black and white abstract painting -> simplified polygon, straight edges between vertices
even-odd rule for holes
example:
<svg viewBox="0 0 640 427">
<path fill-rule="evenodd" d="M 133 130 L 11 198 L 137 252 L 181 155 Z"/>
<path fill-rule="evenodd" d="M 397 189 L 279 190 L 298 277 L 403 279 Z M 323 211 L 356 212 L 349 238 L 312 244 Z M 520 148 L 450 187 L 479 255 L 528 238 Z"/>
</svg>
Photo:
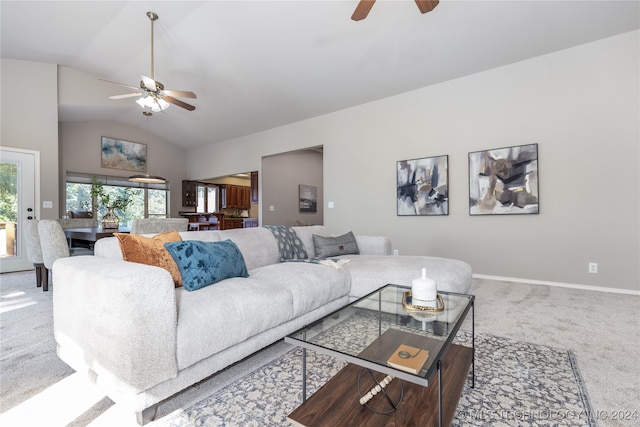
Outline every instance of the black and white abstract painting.
<svg viewBox="0 0 640 427">
<path fill-rule="evenodd" d="M 538 177 L 538 144 L 524 145 L 473 152 L 469 153 L 469 215 L 522 214 L 539 214 Z"/>
<path fill-rule="evenodd" d="M 305 185 L 299 184 L 299 212 L 304 213 L 313 213 L 317 212 L 317 187 L 309 185 Z"/>
<path fill-rule="evenodd" d="M 397 215 L 406 216 L 448 215 L 448 155 L 400 161 L 397 162 Z"/>
</svg>

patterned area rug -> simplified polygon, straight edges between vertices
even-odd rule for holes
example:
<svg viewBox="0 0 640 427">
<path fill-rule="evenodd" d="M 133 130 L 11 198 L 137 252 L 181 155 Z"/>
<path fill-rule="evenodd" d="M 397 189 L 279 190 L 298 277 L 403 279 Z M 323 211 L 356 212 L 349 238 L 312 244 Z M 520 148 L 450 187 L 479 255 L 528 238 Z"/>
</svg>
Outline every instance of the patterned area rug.
<svg viewBox="0 0 640 427">
<path fill-rule="evenodd" d="M 587 394 L 573 353 L 565 350 L 532 344 L 484 334 L 476 334 L 476 378 L 475 389 L 465 385 L 452 426 L 596 426 Z M 301 383 L 302 349 L 296 348 L 182 412 L 162 421 L 160 425 L 173 427 L 194 426 L 289 426 L 286 417 L 301 403 L 302 387 Z M 307 393 L 311 395 L 341 369 L 345 363 L 328 356 L 307 351 Z M 470 346 L 470 334 L 460 333 L 456 339 L 457 343 Z"/>
</svg>

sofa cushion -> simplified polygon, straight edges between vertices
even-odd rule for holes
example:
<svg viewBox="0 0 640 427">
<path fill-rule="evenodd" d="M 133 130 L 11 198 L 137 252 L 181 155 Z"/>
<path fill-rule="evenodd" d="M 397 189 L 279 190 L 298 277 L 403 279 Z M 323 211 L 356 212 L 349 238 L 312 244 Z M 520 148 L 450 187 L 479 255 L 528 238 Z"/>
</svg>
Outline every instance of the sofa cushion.
<svg viewBox="0 0 640 427">
<path fill-rule="evenodd" d="M 358 246 L 355 237 L 351 231 L 350 233 L 335 237 L 326 237 L 315 235 L 313 235 L 314 246 L 315 248 L 315 257 L 322 258 L 332 257 L 350 254 L 359 254 Z"/>
<path fill-rule="evenodd" d="M 434 279 L 438 290 L 462 293 L 467 293 L 471 285 L 472 275 L 471 267 L 465 262 L 452 259 L 423 256 L 393 256 L 361 255 L 348 255 L 342 258 L 351 260 L 343 268 L 349 272 L 351 277 L 351 285 L 350 296 L 354 299 L 364 296 L 387 284 L 393 284 L 411 286 L 413 280 L 421 276 L 422 268 L 426 268 L 428 277 Z"/>
<path fill-rule="evenodd" d="M 264 331 L 277 326 L 293 318 L 292 307 L 292 294 L 287 290 L 250 278 L 232 278 L 221 281 L 215 285 L 200 289 L 196 292 L 187 292 L 182 288 L 176 289 L 176 295 L 178 311 L 177 340 L 177 357 L 179 370 L 185 368 Z"/>
<path fill-rule="evenodd" d="M 284 262 L 251 270 L 251 278 L 270 284 L 275 287 L 284 288 L 290 291 L 293 297 L 293 315 L 298 316 L 311 311 L 331 301 L 349 294 L 350 284 L 350 278 L 345 268 L 338 269 L 331 266 L 302 262 Z"/>
<path fill-rule="evenodd" d="M 246 265 L 248 270 L 271 264 L 279 263 L 279 253 L 277 243 L 272 233 L 268 230 L 262 227 L 253 227 L 244 229 L 232 229 L 217 231 L 221 239 L 230 239 L 236 244 L 244 256 Z"/>
<path fill-rule="evenodd" d="M 249 277 L 243 256 L 236 244 L 229 240 L 218 242 L 208 242 L 189 240 L 180 242 L 166 243 L 165 246 L 177 264 L 181 274 L 183 286 L 189 291 L 193 291 L 232 277 Z"/>
<path fill-rule="evenodd" d="M 298 237 L 301 241 L 304 246 L 307 253 L 310 254 L 315 254 L 315 248 L 313 240 L 313 235 L 323 236 L 327 237 L 332 235 L 324 226 L 317 226 L 298 226 L 292 227 Z"/>
<path fill-rule="evenodd" d="M 172 256 L 164 246 L 164 243 L 174 242 L 178 242 L 182 240 L 180 235 L 177 231 L 173 230 L 150 237 L 135 234 L 113 233 L 118 240 L 124 261 L 127 261 L 156 266 L 166 269 L 170 273 L 176 287 L 182 286 L 182 280 L 180 271 Z"/>
</svg>

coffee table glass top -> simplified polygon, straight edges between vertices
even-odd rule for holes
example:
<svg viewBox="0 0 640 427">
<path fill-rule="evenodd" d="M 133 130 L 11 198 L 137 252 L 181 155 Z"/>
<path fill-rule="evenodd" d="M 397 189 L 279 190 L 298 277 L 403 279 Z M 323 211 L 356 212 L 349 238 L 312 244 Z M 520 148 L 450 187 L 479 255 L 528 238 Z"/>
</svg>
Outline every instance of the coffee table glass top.
<svg viewBox="0 0 640 427">
<path fill-rule="evenodd" d="M 403 304 L 403 299 L 410 288 L 390 284 L 299 330 L 285 338 L 286 342 L 333 356 L 354 364 L 422 385 L 427 386 L 439 360 L 443 357 L 473 304 L 475 296 L 439 291 L 444 307 L 441 311 L 417 310 Z M 388 365 L 389 358 L 398 354 L 401 345 L 409 346 L 419 352 L 418 358 L 428 351 L 428 357 L 417 373 L 406 372 Z M 403 354 L 408 359 L 416 358 L 415 353 Z"/>
</svg>

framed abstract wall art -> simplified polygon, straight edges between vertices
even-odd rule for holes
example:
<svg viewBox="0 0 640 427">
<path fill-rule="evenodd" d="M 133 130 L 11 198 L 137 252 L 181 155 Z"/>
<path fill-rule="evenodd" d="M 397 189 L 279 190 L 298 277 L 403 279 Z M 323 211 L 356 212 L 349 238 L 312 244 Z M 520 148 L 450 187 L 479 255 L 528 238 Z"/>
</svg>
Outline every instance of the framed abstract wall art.
<svg viewBox="0 0 640 427">
<path fill-rule="evenodd" d="M 524 145 L 480 151 L 469 153 L 469 215 L 532 214 L 539 214 L 538 185 L 538 144 Z"/>
<path fill-rule="evenodd" d="M 317 189 L 315 186 L 305 185 L 299 185 L 299 212 L 304 213 L 313 213 L 317 212 Z"/>
<path fill-rule="evenodd" d="M 397 162 L 397 216 L 405 216 L 449 215 L 448 199 L 448 155 L 400 161 Z"/>
<path fill-rule="evenodd" d="M 116 169 L 139 172 L 147 172 L 147 148 L 146 144 L 127 141 L 103 136 L 101 142 L 101 167 L 105 168 Z"/>
</svg>

